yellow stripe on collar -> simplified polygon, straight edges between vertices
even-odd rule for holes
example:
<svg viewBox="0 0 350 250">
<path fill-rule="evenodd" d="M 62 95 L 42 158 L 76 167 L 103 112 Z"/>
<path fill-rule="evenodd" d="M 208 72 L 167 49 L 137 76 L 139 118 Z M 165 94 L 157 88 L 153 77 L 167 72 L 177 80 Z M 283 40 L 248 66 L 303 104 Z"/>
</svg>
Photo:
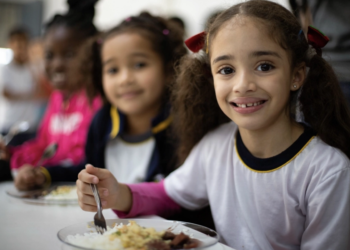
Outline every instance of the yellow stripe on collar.
<svg viewBox="0 0 350 250">
<path fill-rule="evenodd" d="M 111 105 L 110 113 L 112 125 L 112 129 L 110 135 L 111 138 L 115 138 L 117 135 L 119 131 L 120 127 L 120 120 L 118 112 L 116 108 L 112 106 Z"/>
<path fill-rule="evenodd" d="M 153 128 L 152 129 L 152 133 L 155 134 L 160 132 L 168 127 L 171 123 L 173 119 L 172 115 L 171 117 L 170 115 L 167 119 L 160 123 L 156 126 Z"/>
<path fill-rule="evenodd" d="M 280 166 L 270 170 L 256 170 L 252 168 L 251 168 L 247 165 L 245 163 L 241 157 L 238 151 L 237 146 L 237 141 L 235 138 L 235 150 L 238 157 L 241 162 L 245 167 L 254 172 L 261 173 L 269 173 L 277 170 L 280 169 L 288 164 L 296 158 L 307 146 L 315 137 L 316 136 L 312 136 L 306 144 L 290 159 L 286 162 Z"/>
</svg>

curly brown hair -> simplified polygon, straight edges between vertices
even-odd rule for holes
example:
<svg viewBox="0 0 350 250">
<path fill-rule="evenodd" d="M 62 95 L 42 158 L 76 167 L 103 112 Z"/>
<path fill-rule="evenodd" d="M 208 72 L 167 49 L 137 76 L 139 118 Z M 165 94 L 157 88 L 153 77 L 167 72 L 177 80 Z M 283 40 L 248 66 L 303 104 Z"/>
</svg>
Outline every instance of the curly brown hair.
<svg viewBox="0 0 350 250">
<path fill-rule="evenodd" d="M 158 53 L 163 60 L 166 78 L 169 82 L 166 82 L 166 91 L 163 99 L 165 103 L 169 102 L 170 94 L 169 86 L 171 86 L 176 77 L 175 70 L 181 57 L 185 55 L 187 51 L 184 44 L 181 30 L 174 24 L 166 19 L 159 16 L 153 16 L 147 12 L 143 12 L 138 15 L 129 17 L 115 27 L 103 34 L 94 38 L 87 43 L 87 48 L 85 51 L 86 62 L 89 67 L 84 67 L 86 74 L 90 76 L 88 83 L 91 94 L 100 93 L 106 103 L 109 103 L 104 93 L 102 83 L 102 73 L 101 50 L 106 41 L 119 34 L 129 32 L 136 33 L 151 41 L 154 52 Z"/>
<path fill-rule="evenodd" d="M 310 125 L 324 142 L 343 151 L 350 158 L 350 113 L 336 77 L 331 67 L 321 56 L 315 55 L 311 60 L 307 60 L 307 52 L 309 47 L 304 35 L 300 33 L 301 27 L 297 19 L 287 10 L 278 4 L 269 1 L 259 0 L 252 0 L 235 5 L 220 14 L 207 28 L 206 33 L 210 36 L 205 38 L 205 47 L 198 53 L 184 57 L 179 68 L 178 78 L 172 95 L 174 110 L 175 122 L 174 127 L 179 137 L 180 142 L 179 153 L 180 161 L 184 160 L 197 142 L 208 132 L 229 120 L 220 109 L 217 102 L 209 62 L 211 43 L 224 23 L 239 15 L 257 18 L 267 27 L 268 31 L 275 41 L 291 55 L 291 65 L 292 69 L 304 62 L 310 68 L 302 88 L 298 91 L 291 92 L 289 106 L 291 117 L 295 112 L 297 98 L 306 123 Z M 207 47 L 209 50 L 209 54 L 204 53 Z"/>
</svg>

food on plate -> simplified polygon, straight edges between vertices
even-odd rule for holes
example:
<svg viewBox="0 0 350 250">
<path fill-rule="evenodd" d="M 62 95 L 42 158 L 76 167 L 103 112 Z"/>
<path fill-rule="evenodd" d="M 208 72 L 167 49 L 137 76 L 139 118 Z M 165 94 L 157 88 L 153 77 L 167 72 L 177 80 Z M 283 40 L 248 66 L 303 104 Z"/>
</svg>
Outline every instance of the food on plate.
<svg viewBox="0 0 350 250">
<path fill-rule="evenodd" d="M 78 199 L 76 186 L 62 185 L 64 186 L 59 186 L 50 192 L 45 191 L 44 190 L 42 194 L 44 199 L 47 200 L 73 200 Z"/>
<path fill-rule="evenodd" d="M 102 235 L 96 232 L 90 233 L 86 233 L 83 235 L 70 235 L 66 238 L 68 242 L 74 245 L 92 249 L 121 250 L 159 250 L 182 249 L 196 248 L 200 245 L 200 241 L 192 238 L 182 232 L 178 234 L 175 234 L 168 230 L 158 232 L 153 228 L 146 228 L 139 225 L 134 221 L 130 221 L 129 225 L 116 224 L 113 228 L 107 227 L 107 231 Z"/>
</svg>

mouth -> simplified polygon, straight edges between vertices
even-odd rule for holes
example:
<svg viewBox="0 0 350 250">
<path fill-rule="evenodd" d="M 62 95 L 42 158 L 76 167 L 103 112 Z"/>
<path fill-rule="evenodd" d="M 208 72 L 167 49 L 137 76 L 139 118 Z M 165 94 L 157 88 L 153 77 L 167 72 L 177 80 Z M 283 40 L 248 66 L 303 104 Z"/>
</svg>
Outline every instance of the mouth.
<svg viewBox="0 0 350 250">
<path fill-rule="evenodd" d="M 117 95 L 118 98 L 131 99 L 135 97 L 136 97 L 142 93 L 142 91 L 140 90 L 136 91 L 131 91 L 123 93 Z"/>
<path fill-rule="evenodd" d="M 240 103 L 230 102 L 230 104 L 236 107 L 241 108 L 249 108 L 259 106 L 265 103 L 266 101 L 264 100 L 260 100 L 262 101 L 247 103 Z"/>
<path fill-rule="evenodd" d="M 265 103 L 268 101 L 266 100 L 253 100 L 249 101 L 246 101 L 230 102 L 230 104 L 237 113 L 244 114 L 248 114 L 253 113 L 263 108 Z"/>
<path fill-rule="evenodd" d="M 53 73 L 51 78 L 51 82 L 56 86 L 59 86 L 66 81 L 66 74 L 64 73 Z"/>
</svg>

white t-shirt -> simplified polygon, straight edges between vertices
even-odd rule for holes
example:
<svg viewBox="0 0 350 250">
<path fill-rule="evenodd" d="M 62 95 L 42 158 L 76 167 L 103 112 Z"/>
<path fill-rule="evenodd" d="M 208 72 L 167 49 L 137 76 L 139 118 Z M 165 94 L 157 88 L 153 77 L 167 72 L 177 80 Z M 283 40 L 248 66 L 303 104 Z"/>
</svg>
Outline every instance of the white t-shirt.
<svg viewBox="0 0 350 250">
<path fill-rule="evenodd" d="M 1 99 L 0 126 L 0 132 L 7 131 L 10 127 L 16 123 L 23 121 L 28 121 L 30 125 L 30 130 L 35 130 L 38 122 L 38 113 L 39 103 L 33 100 L 10 100 L 1 95 L 0 101 Z M 29 95 L 34 94 L 35 89 L 36 85 L 32 73 L 27 65 L 22 66 L 11 62 L 9 65 L 5 65 L 1 68 L 0 81 L 1 93 L 6 89 L 8 91 L 13 94 L 22 94 Z"/>
<path fill-rule="evenodd" d="M 108 142 L 105 151 L 106 167 L 116 178 L 119 182 L 132 184 L 141 182 L 145 180 L 148 168 L 154 149 L 155 145 L 155 141 L 154 137 L 150 137 L 142 141 L 138 142 L 129 142 L 125 141 L 118 136 L 114 139 Z"/>
<path fill-rule="evenodd" d="M 237 127 L 233 122 L 223 125 L 208 134 L 196 145 L 183 165 L 165 179 L 165 188 L 168 195 L 176 202 L 185 208 L 195 210 L 210 204 L 217 231 L 221 237 L 221 241 L 238 250 L 277 249 L 289 250 L 300 249 L 306 250 L 317 249 L 341 250 L 350 249 L 350 161 L 341 151 L 326 144 L 320 138 L 308 136 L 310 140 L 305 141 L 305 133 L 294 144 L 280 155 L 267 159 L 261 159 L 250 157 L 236 146 L 235 142 Z M 266 163 L 263 167 L 267 169 L 275 164 L 273 170 L 257 171 L 247 166 L 247 162 L 253 165 L 260 162 Z M 281 155 L 285 158 L 281 165 Z M 293 151 L 297 153 L 291 155 Z"/>
</svg>

